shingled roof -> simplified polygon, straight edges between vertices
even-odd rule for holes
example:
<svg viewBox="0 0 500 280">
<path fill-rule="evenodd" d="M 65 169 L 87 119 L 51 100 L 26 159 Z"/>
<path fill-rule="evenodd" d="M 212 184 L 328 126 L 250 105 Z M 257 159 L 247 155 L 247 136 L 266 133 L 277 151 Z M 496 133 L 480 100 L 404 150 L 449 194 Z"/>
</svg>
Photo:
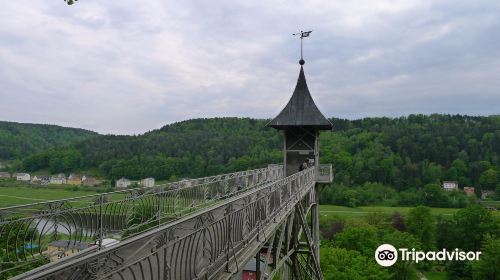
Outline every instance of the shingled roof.
<svg viewBox="0 0 500 280">
<path fill-rule="evenodd" d="M 291 98 L 283 110 L 271 121 L 266 126 L 278 129 L 284 129 L 293 126 L 303 126 L 316 127 L 323 130 L 332 130 L 332 123 L 321 113 L 314 102 L 308 89 L 304 73 L 303 66 L 301 67 L 296 87 Z"/>
</svg>

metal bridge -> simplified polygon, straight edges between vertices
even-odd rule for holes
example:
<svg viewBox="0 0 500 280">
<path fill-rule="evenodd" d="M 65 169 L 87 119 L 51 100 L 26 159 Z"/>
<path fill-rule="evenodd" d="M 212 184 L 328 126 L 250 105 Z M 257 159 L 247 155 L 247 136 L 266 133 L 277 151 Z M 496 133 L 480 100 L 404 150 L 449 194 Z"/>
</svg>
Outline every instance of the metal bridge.
<svg viewBox="0 0 500 280">
<path fill-rule="evenodd" d="M 273 165 L 266 168 L 178 182 L 150 188 L 140 188 L 82 197 L 19 206 L 0 209 L 1 216 L 0 233 L 4 255 L 2 262 L 4 272 L 30 264 L 40 258 L 57 260 L 15 277 L 18 279 L 230 279 L 238 276 L 249 261 L 256 259 L 257 272 L 262 279 L 272 279 L 276 273 L 284 279 L 322 279 L 318 257 L 317 199 L 316 192 L 317 183 L 327 183 L 332 181 L 331 165 L 320 165 L 284 178 L 282 165 Z M 49 242 L 54 240 L 65 241 L 68 248 L 86 241 L 94 245 L 73 255 L 64 257 L 65 250 L 50 251 L 45 248 Z M 107 238 L 122 239 L 119 243 L 110 246 L 102 245 Z M 306 222 L 309 211 L 312 222 Z"/>
<path fill-rule="evenodd" d="M 303 69 L 304 62 L 301 58 L 299 76 L 295 90 L 288 104 L 267 126 L 284 131 L 284 164 L 260 169 L 176 182 L 153 187 L 136 188 L 95 195 L 18 206 L 0 209 L 0 280 L 18 274 L 12 279 L 121 279 L 159 279 L 189 280 L 194 279 L 239 279 L 247 264 L 254 264 L 251 270 L 256 276 L 251 279 L 323 279 L 319 258 L 318 191 L 321 183 L 329 183 L 333 181 L 332 165 L 319 163 L 319 130 L 330 130 L 332 126 L 315 105 L 307 86 Z"/>
</svg>

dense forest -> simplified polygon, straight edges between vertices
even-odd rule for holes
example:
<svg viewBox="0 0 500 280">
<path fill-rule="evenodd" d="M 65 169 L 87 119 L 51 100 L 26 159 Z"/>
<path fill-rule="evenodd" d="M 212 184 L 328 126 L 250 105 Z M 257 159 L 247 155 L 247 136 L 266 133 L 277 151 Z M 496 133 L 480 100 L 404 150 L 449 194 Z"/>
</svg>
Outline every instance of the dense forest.
<svg viewBox="0 0 500 280">
<path fill-rule="evenodd" d="M 423 204 L 436 207 L 463 207 L 469 203 L 464 195 L 453 192 L 442 192 L 440 186 L 443 180 L 458 181 L 460 187 L 473 186 L 479 196 L 481 190 L 500 189 L 500 116 L 481 117 L 440 115 L 414 115 L 398 118 L 368 118 L 353 121 L 343 120 L 334 120 L 336 129 L 334 133 L 323 133 L 321 140 L 321 161 L 335 163 L 335 188 L 327 188 L 321 197 L 324 204 L 333 204 L 351 206 L 380 204 L 413 206 Z"/>
<path fill-rule="evenodd" d="M 477 205 L 471 205 L 459 210 L 451 216 L 434 215 L 431 208 L 423 206 L 411 208 L 406 215 L 396 212 L 391 215 L 373 212 L 361 218 L 330 216 L 320 218 L 320 229 L 322 237 L 321 248 L 321 265 L 325 279 L 395 279 L 399 280 L 422 279 L 470 279 L 479 280 L 490 279 L 495 280 L 500 279 L 500 240 L 499 235 L 500 225 L 498 219 L 494 217 L 491 211 Z M 397 261 L 392 267 L 382 267 L 377 264 L 373 256 L 376 249 L 380 244 L 390 244 L 398 248 L 409 248 L 424 252 L 446 250 L 450 252 L 458 248 L 466 252 L 482 251 L 479 261 L 435 261 L 427 260 L 419 262 L 403 261 Z M 429 277 L 423 277 L 422 272 L 426 273 Z"/>
<path fill-rule="evenodd" d="M 128 178 L 135 179 L 151 176 L 157 179 L 168 179 L 172 177 L 198 177 L 265 166 L 269 163 L 277 162 L 283 157 L 278 148 L 281 141 L 280 135 L 275 131 L 265 127 L 265 121 L 249 119 L 225 118 L 215 118 L 213 119 L 197 119 L 177 123 L 137 136 L 123 136 L 105 135 L 83 141 L 65 149 L 49 150 L 25 158 L 19 168 L 31 171 L 48 168 L 52 173 L 80 170 L 97 169 L 103 177 L 116 179 L 123 176 Z"/>
<path fill-rule="evenodd" d="M 53 148 L 70 145 L 99 135 L 94 132 L 82 129 L 70 128 L 53 125 L 33 124 L 29 124 L 0 121 L 0 161 L 5 161 L 24 158 L 38 152 Z"/>
<path fill-rule="evenodd" d="M 356 204 L 363 204 L 363 192 L 378 189 L 378 185 L 388 188 L 383 199 L 387 201 L 394 192 L 402 193 L 398 200 L 407 200 L 409 205 L 419 203 L 411 201 L 419 198 L 404 195 L 424 191 L 423 196 L 432 193 L 442 180 L 457 180 L 461 185 L 493 190 L 500 186 L 500 116 L 478 117 L 455 115 L 437 115 L 414 115 L 396 118 L 367 118 L 359 120 L 331 119 L 334 126 L 333 132 L 323 132 L 321 136 L 321 162 L 334 164 L 336 189 L 324 203 L 349 205 L 354 192 Z M 123 176 L 134 179 L 150 176 L 160 179 L 204 176 L 265 166 L 269 163 L 279 163 L 282 159 L 282 135 L 276 130 L 265 127 L 266 120 L 232 118 L 193 119 L 177 123 L 137 136 L 125 136 L 103 135 L 86 139 L 62 148 L 50 149 L 30 155 L 14 167 L 19 170 L 34 171 L 47 168 L 51 173 L 85 170 L 95 170 L 103 177 L 115 179 Z M 439 206 L 439 197 L 435 204 L 430 206 Z M 366 199 L 374 199 L 371 193 Z"/>
</svg>

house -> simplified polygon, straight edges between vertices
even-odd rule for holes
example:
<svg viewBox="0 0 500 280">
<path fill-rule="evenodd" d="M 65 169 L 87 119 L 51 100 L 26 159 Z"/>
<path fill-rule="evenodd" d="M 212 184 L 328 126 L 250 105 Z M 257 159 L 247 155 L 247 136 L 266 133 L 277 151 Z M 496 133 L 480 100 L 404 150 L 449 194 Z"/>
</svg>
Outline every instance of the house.
<svg viewBox="0 0 500 280">
<path fill-rule="evenodd" d="M 56 176 L 54 176 L 50 177 L 50 182 L 48 183 L 53 184 L 66 184 L 66 179 L 65 175 L 61 173 Z"/>
<path fill-rule="evenodd" d="M 475 195 L 475 188 L 473 187 L 464 187 L 464 192 L 467 196 L 471 196 Z"/>
<path fill-rule="evenodd" d="M 194 184 L 196 184 L 194 180 L 183 178 L 183 179 L 171 183 L 170 186 L 171 189 L 175 189 L 186 188 L 190 187 Z"/>
<path fill-rule="evenodd" d="M 78 175 L 74 174 L 70 174 L 67 179 L 66 183 L 72 185 L 81 185 L 82 183 L 82 178 Z"/>
<path fill-rule="evenodd" d="M 116 188 L 121 189 L 123 189 L 129 187 L 132 183 L 131 181 L 127 179 L 122 177 L 121 179 L 120 177 L 120 179 L 116 181 Z"/>
<path fill-rule="evenodd" d="M 0 172 L 0 178 L 7 178 L 7 179 L 11 178 L 11 174 L 8 172 Z"/>
<path fill-rule="evenodd" d="M 36 184 L 40 184 L 41 180 L 41 176 L 39 175 L 34 175 L 31 179 L 31 183 Z"/>
<path fill-rule="evenodd" d="M 31 183 L 43 185 L 47 185 L 50 181 L 50 176 L 44 175 L 34 175 L 31 179 Z"/>
<path fill-rule="evenodd" d="M 490 190 L 482 190 L 481 193 L 481 199 L 483 199 L 483 200 L 490 196 L 494 196 L 495 194 L 495 192 Z"/>
<path fill-rule="evenodd" d="M 449 191 L 458 190 L 458 182 L 454 181 L 443 181 L 442 189 L 446 191 Z"/>
<path fill-rule="evenodd" d="M 26 173 L 17 173 L 16 176 L 16 180 L 19 181 L 30 181 L 31 177 L 30 178 L 30 174 Z"/>
<path fill-rule="evenodd" d="M 85 178 L 86 179 L 82 181 L 82 184 L 85 186 L 92 186 L 90 187 L 98 185 L 102 183 L 102 181 L 95 178 L 90 177 L 86 176 L 84 176 Z"/>
<path fill-rule="evenodd" d="M 57 261 L 62 258 L 73 255 L 94 245 L 93 243 L 88 243 L 77 241 L 58 240 L 50 243 L 48 245 L 47 251 L 45 252 L 49 257 L 52 263 L 53 262 Z"/>
<path fill-rule="evenodd" d="M 143 179 L 140 182 L 141 185 L 145 187 L 153 187 L 155 183 L 155 179 L 151 177 Z"/>
</svg>

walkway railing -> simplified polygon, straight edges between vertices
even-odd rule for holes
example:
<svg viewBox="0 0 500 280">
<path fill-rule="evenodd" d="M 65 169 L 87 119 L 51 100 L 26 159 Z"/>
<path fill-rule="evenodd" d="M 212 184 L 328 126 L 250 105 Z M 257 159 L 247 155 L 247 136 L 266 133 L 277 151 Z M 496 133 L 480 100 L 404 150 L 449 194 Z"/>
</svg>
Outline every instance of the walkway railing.
<svg viewBox="0 0 500 280">
<path fill-rule="evenodd" d="M 272 165 L 266 168 L 182 181 L 156 186 L 152 188 L 145 187 L 87 196 L 4 208 L 0 209 L 0 275 L 14 275 L 24 266 L 29 269 L 50 261 L 54 261 L 84 249 L 95 250 L 103 249 L 113 239 L 123 240 L 178 218 L 183 215 L 208 206 L 220 200 L 279 179 L 283 178 L 283 167 L 279 165 Z"/>
<path fill-rule="evenodd" d="M 229 198 L 203 210 L 126 240 L 112 247 L 77 258 L 70 258 L 66 261 L 45 266 L 23 275 L 23 279 L 174 279 L 178 280 L 197 279 L 208 279 L 224 270 L 235 268 L 237 272 L 244 264 L 236 261 L 250 243 L 259 238 L 267 239 L 263 235 L 266 230 L 278 225 L 277 221 L 284 218 L 298 203 L 311 204 L 316 176 L 315 169 L 311 168 L 282 179 L 274 181 L 235 197 Z"/>
</svg>

